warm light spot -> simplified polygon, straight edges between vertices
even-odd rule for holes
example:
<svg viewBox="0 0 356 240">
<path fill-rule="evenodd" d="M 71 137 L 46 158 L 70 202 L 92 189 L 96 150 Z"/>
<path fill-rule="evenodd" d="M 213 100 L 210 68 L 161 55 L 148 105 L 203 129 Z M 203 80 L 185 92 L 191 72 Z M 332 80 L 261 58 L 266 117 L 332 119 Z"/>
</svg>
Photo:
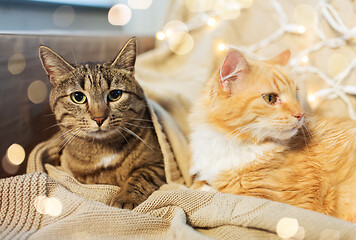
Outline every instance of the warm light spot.
<svg viewBox="0 0 356 240">
<path fill-rule="evenodd" d="M 319 240 L 339 240 L 340 238 L 340 232 L 338 230 L 330 229 L 324 229 L 320 234 Z"/>
<path fill-rule="evenodd" d="M 163 29 L 163 31 L 166 37 L 169 38 L 177 32 L 188 32 L 188 27 L 182 22 L 177 20 L 173 20 L 166 23 Z"/>
<path fill-rule="evenodd" d="M 128 0 L 128 5 L 133 9 L 146 9 L 150 7 L 152 3 L 152 0 Z"/>
<path fill-rule="evenodd" d="M 117 4 L 110 8 L 110 9 L 108 13 L 108 20 L 110 24 L 120 26 L 126 25 L 131 19 L 132 15 L 131 9 L 126 5 L 124 4 Z"/>
<path fill-rule="evenodd" d="M 208 18 L 207 23 L 208 26 L 213 27 L 215 26 L 217 22 L 216 19 L 211 17 L 212 18 Z"/>
<path fill-rule="evenodd" d="M 63 207 L 61 202 L 58 198 L 54 197 L 38 196 L 35 198 L 34 205 L 36 210 L 41 214 L 46 214 L 52 216 L 58 216 L 62 213 Z"/>
<path fill-rule="evenodd" d="M 316 96 L 313 94 L 309 94 L 308 96 L 308 100 L 311 104 L 312 103 L 316 101 Z"/>
<path fill-rule="evenodd" d="M 296 6 L 294 10 L 294 18 L 296 22 L 298 25 L 309 26 L 314 26 L 315 23 L 317 19 L 317 14 L 315 10 L 311 5 L 307 4 L 300 4 Z"/>
<path fill-rule="evenodd" d="M 289 238 L 293 237 L 297 233 L 299 226 L 297 219 L 293 218 L 283 218 L 278 221 L 276 229 L 278 236 L 279 236 L 283 238 Z"/>
<path fill-rule="evenodd" d="M 8 61 L 8 69 L 10 73 L 14 75 L 19 74 L 23 72 L 26 66 L 26 61 L 24 55 L 20 53 L 18 53 L 11 56 Z"/>
<path fill-rule="evenodd" d="M 24 161 L 25 157 L 25 151 L 23 147 L 21 145 L 14 143 L 7 149 L 7 157 L 10 163 L 14 164 L 15 165 L 19 165 Z"/>
<path fill-rule="evenodd" d="M 171 51 L 178 55 L 184 55 L 188 53 L 192 50 L 194 45 L 194 41 L 192 37 L 188 33 L 184 32 L 175 32 L 169 39 L 168 44 Z"/>
<path fill-rule="evenodd" d="M 71 6 L 65 5 L 58 7 L 55 11 L 53 15 L 53 22 L 55 26 L 60 27 L 66 27 L 70 26 L 73 22 L 75 17 L 75 13 L 74 9 Z"/>
<path fill-rule="evenodd" d="M 292 239 L 295 240 L 303 240 L 305 237 L 305 231 L 304 227 L 299 226 L 297 233 L 294 235 Z"/>
<path fill-rule="evenodd" d="M 12 175 L 16 173 L 19 169 L 19 165 L 15 165 L 11 163 L 10 162 L 7 156 L 7 155 L 6 153 L 2 159 L 2 166 L 5 172 Z"/>
<path fill-rule="evenodd" d="M 238 1 L 234 0 L 220 0 L 216 2 L 214 6 L 214 9 L 218 17 L 222 19 L 235 19 L 240 15 L 241 7 L 240 3 Z"/>
<path fill-rule="evenodd" d="M 298 25 L 296 32 L 297 30 L 297 33 L 301 34 L 305 33 L 306 29 L 304 26 L 300 25 L 299 27 Z"/>
<path fill-rule="evenodd" d="M 190 11 L 195 12 L 206 12 L 212 10 L 214 6 L 214 2 L 217 0 L 184 0 L 184 3 L 185 5 Z"/>
<path fill-rule="evenodd" d="M 30 84 L 27 91 L 28 97 L 30 100 L 32 102 L 36 104 L 42 103 L 46 98 L 47 96 L 47 87 L 43 81 L 37 80 Z"/>
<path fill-rule="evenodd" d="M 309 61 L 309 57 L 305 55 L 305 56 L 302 57 L 300 61 L 302 66 L 305 66 Z"/>
<path fill-rule="evenodd" d="M 348 67 L 349 63 L 348 59 L 343 55 L 338 53 L 332 53 L 328 60 L 328 71 L 330 75 L 334 77 L 343 71 Z"/>
<path fill-rule="evenodd" d="M 37 196 L 34 201 L 34 205 L 36 210 L 41 214 L 45 214 L 46 213 L 45 208 L 45 200 L 48 198 L 45 196 Z"/>
<path fill-rule="evenodd" d="M 164 33 L 165 32 L 160 31 L 156 33 L 156 39 L 161 40 L 161 41 L 165 39 L 166 37 Z"/>
<path fill-rule="evenodd" d="M 225 44 L 221 43 L 219 43 L 217 47 L 218 51 L 225 51 L 227 48 Z"/>
</svg>

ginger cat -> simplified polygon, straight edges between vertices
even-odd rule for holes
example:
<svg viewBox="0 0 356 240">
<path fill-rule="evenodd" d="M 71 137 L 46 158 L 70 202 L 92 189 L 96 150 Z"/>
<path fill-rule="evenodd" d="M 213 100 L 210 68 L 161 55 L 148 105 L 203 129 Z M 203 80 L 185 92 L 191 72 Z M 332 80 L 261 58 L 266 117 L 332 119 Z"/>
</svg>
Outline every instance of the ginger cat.
<svg viewBox="0 0 356 240">
<path fill-rule="evenodd" d="M 219 70 L 209 81 L 201 97 L 194 106 L 191 116 L 191 147 L 193 154 L 190 173 L 196 177 L 193 187 L 201 189 L 212 188 L 221 192 L 258 197 L 285 203 L 355 222 L 356 216 L 356 121 L 341 119 L 317 119 L 304 116 L 304 112 L 298 101 L 296 83 L 283 71 L 283 65 L 287 64 L 291 53 L 287 50 L 271 60 L 262 62 L 247 61 L 239 51 L 232 51 L 225 58 Z"/>
</svg>

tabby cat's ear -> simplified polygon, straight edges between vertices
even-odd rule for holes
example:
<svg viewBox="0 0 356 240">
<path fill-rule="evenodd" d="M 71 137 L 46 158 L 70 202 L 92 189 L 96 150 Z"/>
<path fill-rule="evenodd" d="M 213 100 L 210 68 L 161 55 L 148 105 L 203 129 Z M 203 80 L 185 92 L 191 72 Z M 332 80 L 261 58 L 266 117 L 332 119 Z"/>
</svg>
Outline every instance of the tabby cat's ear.
<svg viewBox="0 0 356 240">
<path fill-rule="evenodd" d="M 288 62 L 290 58 L 291 53 L 289 49 L 288 49 L 284 51 L 277 56 L 271 59 L 266 61 L 267 62 L 271 64 L 275 64 L 283 66 L 285 66 Z"/>
<path fill-rule="evenodd" d="M 43 67 L 45 71 L 49 77 L 50 81 L 53 85 L 55 85 L 61 77 L 65 75 L 74 70 L 74 67 L 72 66 L 68 63 L 61 57 L 52 50 L 49 48 L 44 46 L 40 46 L 39 49 L 39 56 Z"/>
<path fill-rule="evenodd" d="M 233 50 L 235 51 L 230 52 L 225 58 L 220 68 L 220 85 L 223 91 L 229 93 L 234 93 L 238 89 L 241 84 L 241 80 L 246 77 L 249 71 L 249 66 L 246 59 L 245 58 L 239 51 Z"/>
<path fill-rule="evenodd" d="M 134 71 L 134 64 L 135 66 L 137 48 L 136 47 L 137 43 L 136 42 L 136 38 L 132 37 L 134 38 L 129 39 L 124 46 L 120 51 L 120 52 L 113 62 L 112 61 L 111 67 L 114 67 L 122 69 L 126 69 L 132 72 Z"/>
</svg>

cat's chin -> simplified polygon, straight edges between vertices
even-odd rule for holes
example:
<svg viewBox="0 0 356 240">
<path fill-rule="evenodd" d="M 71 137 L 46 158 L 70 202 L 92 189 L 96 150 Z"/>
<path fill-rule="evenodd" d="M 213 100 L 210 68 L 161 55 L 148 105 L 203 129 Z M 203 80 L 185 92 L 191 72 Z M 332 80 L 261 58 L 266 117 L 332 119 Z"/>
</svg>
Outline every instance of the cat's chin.
<svg viewBox="0 0 356 240">
<path fill-rule="evenodd" d="M 281 131 L 277 132 L 275 136 L 269 136 L 273 139 L 281 141 L 289 140 L 290 139 L 296 135 L 297 135 L 298 131 L 299 131 L 300 127 L 297 127 L 283 131 Z"/>
<path fill-rule="evenodd" d="M 112 139 L 113 137 L 114 136 L 118 134 L 114 131 L 107 130 L 103 130 L 99 129 L 99 130 L 88 132 L 87 137 L 94 139 L 92 138 L 99 140 Z"/>
</svg>

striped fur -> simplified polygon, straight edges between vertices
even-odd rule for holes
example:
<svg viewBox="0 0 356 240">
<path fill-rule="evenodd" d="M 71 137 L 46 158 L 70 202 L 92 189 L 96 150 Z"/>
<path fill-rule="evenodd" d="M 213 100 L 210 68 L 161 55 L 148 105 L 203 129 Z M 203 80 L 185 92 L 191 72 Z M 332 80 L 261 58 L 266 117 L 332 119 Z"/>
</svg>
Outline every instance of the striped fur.
<svg viewBox="0 0 356 240">
<path fill-rule="evenodd" d="M 356 121 L 342 119 L 326 119 L 306 118 L 296 96 L 296 84 L 284 71 L 282 67 L 288 60 L 290 52 L 285 52 L 270 61 L 262 62 L 249 62 L 238 52 L 232 53 L 224 60 L 220 72 L 215 74 L 208 83 L 206 88 L 194 107 L 191 116 L 192 127 L 191 146 L 193 154 L 191 174 L 195 176 L 194 188 L 200 188 L 207 184 L 219 192 L 259 197 L 281 202 L 330 215 L 346 220 L 356 222 Z M 262 97 L 269 93 L 274 93 L 279 96 L 274 104 L 270 104 Z M 242 68 L 235 72 L 233 66 Z"/>
<path fill-rule="evenodd" d="M 61 131 L 61 137 L 57 140 L 62 146 L 61 165 L 69 170 L 80 182 L 90 184 L 110 184 L 119 186 L 121 189 L 112 205 L 128 208 L 132 208 L 142 202 L 155 190 L 165 183 L 165 178 L 163 158 L 144 95 L 143 91 L 134 77 L 134 67 L 136 55 L 136 40 L 133 38 L 128 41 L 113 62 L 101 64 L 72 66 L 47 47 L 42 46 L 39 50 L 43 66 L 53 86 L 50 96 L 50 105 L 54 113 Z M 76 103 L 71 96 L 75 92 L 82 92 L 86 98 L 86 103 Z M 109 95 L 112 90 L 120 90 L 121 96 L 117 101 L 111 101 Z"/>
</svg>

